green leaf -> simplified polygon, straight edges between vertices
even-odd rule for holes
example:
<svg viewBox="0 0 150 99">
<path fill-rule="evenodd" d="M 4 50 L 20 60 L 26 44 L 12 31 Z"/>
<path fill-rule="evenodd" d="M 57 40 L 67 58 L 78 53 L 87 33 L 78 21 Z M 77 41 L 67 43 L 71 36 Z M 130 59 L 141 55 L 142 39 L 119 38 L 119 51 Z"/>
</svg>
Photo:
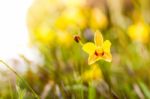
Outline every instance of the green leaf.
<svg viewBox="0 0 150 99">
<path fill-rule="evenodd" d="M 148 99 L 150 99 L 150 92 L 146 85 L 141 81 L 139 81 L 139 84 L 144 94 L 147 98 Z"/>
</svg>

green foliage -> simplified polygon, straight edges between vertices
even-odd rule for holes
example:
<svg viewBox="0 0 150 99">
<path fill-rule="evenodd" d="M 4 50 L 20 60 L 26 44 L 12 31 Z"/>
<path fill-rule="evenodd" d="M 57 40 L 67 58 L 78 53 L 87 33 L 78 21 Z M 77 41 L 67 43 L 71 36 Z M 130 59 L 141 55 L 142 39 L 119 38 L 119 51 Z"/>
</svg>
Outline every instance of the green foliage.
<svg viewBox="0 0 150 99">
<path fill-rule="evenodd" d="M 20 58 L 24 60 L 28 68 L 25 73 L 20 73 L 4 62 L 0 61 L 3 64 L 8 68 L 7 72 L 1 70 L 0 77 L 0 99 L 139 99 L 150 99 L 150 71 L 150 42 L 149 44 L 150 39 L 147 35 L 150 31 L 150 23 L 148 15 L 149 13 L 145 14 L 146 12 L 150 12 L 149 5 L 148 0 L 118 0 L 118 2 L 109 2 L 112 0 L 108 0 L 107 4 L 99 1 L 106 1 L 104 0 L 95 0 L 84 5 L 76 5 L 72 6 L 64 3 L 60 4 L 60 1 L 55 4 L 55 0 L 36 0 L 41 3 L 36 6 L 34 10 L 30 10 L 29 12 L 36 12 L 31 14 L 33 18 L 29 19 L 32 23 L 30 28 L 32 45 L 38 49 L 41 55 L 41 59 L 43 60 L 43 64 L 36 64 L 24 56 Z M 92 42 L 95 30 L 100 30 L 104 38 L 110 40 L 111 44 L 112 62 L 107 62 L 103 60 L 100 60 L 95 63 L 99 68 L 102 72 L 102 76 L 98 80 L 97 73 L 89 72 L 91 68 L 88 64 L 88 56 L 82 49 L 82 43 L 85 44 L 85 42 L 91 41 Z M 84 73 L 88 71 L 89 75 L 85 75 L 89 76 L 93 79 L 88 81 L 83 79 Z M 74 35 L 78 35 L 82 42 L 77 43 L 73 40 Z M 101 5 L 108 5 L 101 8 L 100 4 Z M 53 11 L 51 11 L 51 7 L 54 7 Z M 97 8 L 96 12 L 94 8 Z M 70 9 L 74 10 L 70 12 Z M 35 67 L 34 69 L 31 67 Z"/>
</svg>

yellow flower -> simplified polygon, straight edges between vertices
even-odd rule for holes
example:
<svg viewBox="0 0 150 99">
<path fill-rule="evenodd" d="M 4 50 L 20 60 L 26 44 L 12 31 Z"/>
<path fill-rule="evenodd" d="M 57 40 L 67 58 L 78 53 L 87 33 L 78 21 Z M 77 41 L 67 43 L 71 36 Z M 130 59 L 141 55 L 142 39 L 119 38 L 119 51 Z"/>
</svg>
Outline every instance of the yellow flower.
<svg viewBox="0 0 150 99">
<path fill-rule="evenodd" d="M 62 3 L 63 3 L 68 7 L 75 7 L 73 6 L 77 7 L 85 5 L 86 0 L 63 0 Z"/>
<path fill-rule="evenodd" d="M 82 29 L 86 27 L 86 22 L 85 17 L 83 13 L 81 8 L 71 7 L 70 8 L 66 8 L 61 14 L 61 16 L 56 19 L 55 26 L 60 29 L 74 28 L 79 27 Z"/>
<path fill-rule="evenodd" d="M 69 46 L 68 47 L 72 44 L 73 40 L 72 41 L 72 36 L 69 32 L 65 31 L 60 31 L 62 30 L 58 31 L 57 32 L 57 40 L 58 44 L 64 46 L 64 47 L 67 46 L 65 47 Z"/>
<path fill-rule="evenodd" d="M 134 41 L 137 41 L 143 43 L 148 43 L 149 39 L 149 33 L 150 31 L 148 25 L 145 24 L 141 22 L 134 24 L 129 27 L 128 30 L 128 34 L 130 38 Z"/>
<path fill-rule="evenodd" d="M 94 40 L 95 44 L 91 42 L 89 42 L 83 45 L 82 49 L 89 54 L 88 63 L 90 65 L 101 59 L 102 59 L 108 62 L 111 62 L 112 58 L 112 56 L 110 52 L 110 50 L 111 42 L 109 40 L 103 41 L 103 38 L 101 32 L 97 31 L 96 31 L 94 36 Z"/>
<path fill-rule="evenodd" d="M 51 44 L 53 40 L 54 40 L 56 36 L 56 32 L 51 28 L 49 26 L 47 23 L 43 23 L 45 24 L 42 24 L 37 28 L 36 29 L 34 33 L 33 33 L 35 40 L 36 40 L 46 45 L 47 45 Z"/>
<path fill-rule="evenodd" d="M 91 12 L 90 23 L 90 27 L 93 29 L 105 29 L 107 27 L 108 23 L 107 17 L 106 16 L 100 9 L 96 8 L 94 8 L 94 10 L 93 8 Z"/>
<path fill-rule="evenodd" d="M 57 5 L 61 4 L 57 1 L 59 0 L 34 0 L 34 1 L 30 7 L 29 8 L 27 14 L 27 26 L 29 30 L 31 39 L 31 44 L 35 44 L 36 41 L 37 43 L 37 41 L 44 44 L 49 45 L 49 43 L 53 41 L 55 37 L 55 31 L 52 27 L 53 23 L 52 25 L 53 21 L 51 20 L 55 19 L 55 15 L 52 16 L 52 13 L 53 15 L 55 11 L 56 13 L 56 9 L 59 9 Z"/>
<path fill-rule="evenodd" d="M 95 64 L 91 66 L 89 70 L 85 71 L 82 75 L 83 76 L 81 76 L 84 81 L 88 81 L 97 80 L 101 80 L 102 78 L 102 72 L 98 65 L 96 64 Z"/>
</svg>

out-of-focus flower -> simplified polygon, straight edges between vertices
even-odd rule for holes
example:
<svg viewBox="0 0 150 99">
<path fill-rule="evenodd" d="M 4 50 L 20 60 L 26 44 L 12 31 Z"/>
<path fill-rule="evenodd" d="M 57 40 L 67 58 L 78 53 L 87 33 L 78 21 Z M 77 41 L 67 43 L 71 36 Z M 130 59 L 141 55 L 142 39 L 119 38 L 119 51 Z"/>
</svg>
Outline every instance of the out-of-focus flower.
<svg viewBox="0 0 150 99">
<path fill-rule="evenodd" d="M 43 44 L 47 44 L 45 45 L 52 43 L 53 40 L 55 39 L 56 35 L 55 31 L 50 28 L 47 24 L 44 24 L 42 25 L 38 28 L 36 29 L 34 33 L 33 33 L 36 40 L 43 43 Z"/>
<path fill-rule="evenodd" d="M 56 13 L 57 15 L 56 10 L 59 9 L 60 6 L 58 5 L 60 5 L 58 1 L 59 0 L 34 0 L 33 4 L 31 6 L 28 11 L 27 16 L 27 24 L 30 30 L 34 30 L 36 28 L 44 22 L 46 21 L 50 21 L 51 18 L 52 20 L 52 13 L 54 18 Z"/>
<path fill-rule="evenodd" d="M 107 27 L 108 23 L 108 21 L 106 15 L 98 8 L 93 8 L 91 11 L 90 23 L 89 23 L 91 28 L 94 29 L 105 29 Z"/>
<path fill-rule="evenodd" d="M 52 28 L 51 26 L 53 25 L 53 20 L 55 15 L 51 16 L 55 12 L 57 11 L 55 10 L 59 8 L 59 4 L 58 0 L 35 0 L 31 6 L 28 11 L 27 18 L 27 25 L 29 29 L 30 34 L 33 38 L 32 37 L 32 41 L 36 40 L 37 41 L 39 41 L 45 44 L 49 44 L 49 42 L 53 41 L 54 35 L 56 34 Z M 34 37 L 34 40 L 33 39 Z"/>
<path fill-rule="evenodd" d="M 90 69 L 84 72 L 81 77 L 82 77 L 83 81 L 89 82 L 90 81 L 96 80 L 100 80 L 104 77 L 102 77 L 102 72 L 99 66 L 97 65 L 99 64 L 93 64 L 90 68 Z"/>
<path fill-rule="evenodd" d="M 61 29 L 72 28 L 80 27 L 81 29 L 86 27 L 86 21 L 85 16 L 80 8 L 71 7 L 66 9 L 62 12 L 62 13 L 60 17 L 58 17 L 58 20 L 57 18 L 55 23 L 57 28 Z"/>
<path fill-rule="evenodd" d="M 110 52 L 110 50 L 111 42 L 108 40 L 107 40 L 103 42 L 103 38 L 101 32 L 97 31 L 96 31 L 94 36 L 94 40 L 95 44 L 91 42 L 89 42 L 83 45 L 82 49 L 89 54 L 88 63 L 90 65 L 101 59 L 105 60 L 106 61 L 111 62 L 112 58 L 112 56 Z"/>
<path fill-rule="evenodd" d="M 71 34 L 65 31 L 60 31 L 62 30 L 58 31 L 57 32 L 57 40 L 58 44 L 65 46 L 70 46 L 71 45 L 73 41 L 72 36 Z"/>
<path fill-rule="evenodd" d="M 134 24 L 130 26 L 129 26 L 128 30 L 128 34 L 130 38 L 134 41 L 140 42 L 143 43 L 148 43 L 149 39 L 149 32 L 150 34 L 149 26 L 148 25 L 141 22 L 137 22 L 139 23 Z"/>
<path fill-rule="evenodd" d="M 63 3 L 68 7 L 72 7 L 73 6 L 77 7 L 82 6 L 85 4 L 86 0 L 62 0 L 62 4 Z"/>
</svg>

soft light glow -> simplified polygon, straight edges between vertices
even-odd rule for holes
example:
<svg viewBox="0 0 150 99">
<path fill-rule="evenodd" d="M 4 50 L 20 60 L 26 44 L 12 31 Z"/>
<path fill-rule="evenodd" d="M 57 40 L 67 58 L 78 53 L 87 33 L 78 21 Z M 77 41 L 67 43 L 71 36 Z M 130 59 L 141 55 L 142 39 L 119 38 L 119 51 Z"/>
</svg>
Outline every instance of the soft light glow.
<svg viewBox="0 0 150 99">
<path fill-rule="evenodd" d="M 0 10 L 1 14 L 0 15 L 0 59 L 15 67 L 14 67 L 15 69 L 23 72 L 27 68 L 25 64 L 19 55 L 23 55 L 29 60 L 35 63 L 42 63 L 41 58 L 39 58 L 39 54 L 40 55 L 37 49 L 35 48 L 29 48 L 29 43 L 28 45 L 29 40 L 28 33 L 29 33 L 27 27 L 27 21 L 26 16 L 27 18 L 27 13 L 28 9 L 32 3 L 33 0 L 2 0 L 4 1 L 0 1 Z M 0 69 L 6 69 L 6 67 L 0 64 Z M 16 60 L 20 63 L 14 65 L 15 60 Z"/>
<path fill-rule="evenodd" d="M 27 46 L 28 40 L 28 31 L 26 25 L 26 15 L 28 8 L 32 2 L 32 0 L 4 0 L 0 1 L 0 13 L 1 11 L 0 18 L 0 59 L 5 59 L 13 57 L 15 57 L 18 52 L 23 51 L 23 48 Z"/>
</svg>

